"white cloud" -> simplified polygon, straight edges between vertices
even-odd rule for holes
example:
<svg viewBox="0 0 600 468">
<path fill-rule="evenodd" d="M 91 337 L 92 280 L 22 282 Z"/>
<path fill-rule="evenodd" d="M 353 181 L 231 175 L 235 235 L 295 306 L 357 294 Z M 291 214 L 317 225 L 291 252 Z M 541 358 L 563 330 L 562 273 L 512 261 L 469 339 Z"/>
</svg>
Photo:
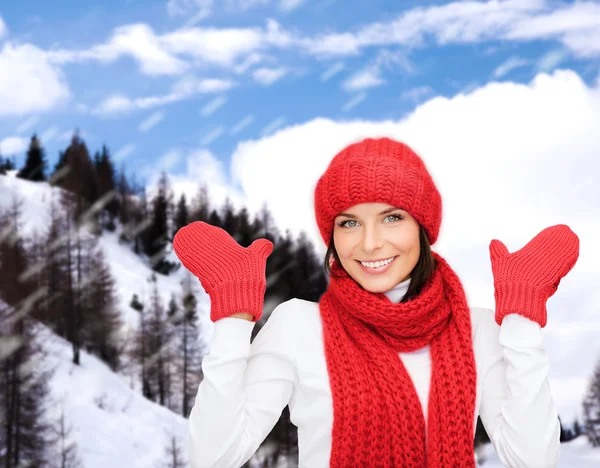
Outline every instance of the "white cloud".
<svg viewBox="0 0 600 468">
<path fill-rule="evenodd" d="M 375 68 L 366 68 L 354 74 L 342 83 L 342 87 L 347 91 L 355 91 L 380 86 L 386 83 L 379 75 L 379 70 Z"/>
<path fill-rule="evenodd" d="M 97 108 L 94 112 L 98 115 L 104 115 L 104 116 L 120 114 L 125 113 L 131 111 L 135 107 L 134 103 L 130 98 L 120 95 L 113 95 L 103 101 Z"/>
<path fill-rule="evenodd" d="M 6 34 L 7 36 L 7 29 L 6 25 L 3 20 L 1 16 L 0 17 L 0 39 L 2 39 Z"/>
<path fill-rule="evenodd" d="M 164 111 L 157 111 L 152 114 L 139 124 L 138 131 L 144 133 L 155 127 L 158 123 L 164 119 L 165 115 Z"/>
<path fill-rule="evenodd" d="M 270 85 L 274 83 L 286 75 L 288 71 L 285 67 L 281 67 L 276 69 L 262 68 L 258 69 L 253 72 L 253 78 L 259 83 L 266 86 Z"/>
<path fill-rule="evenodd" d="M 496 79 L 502 77 L 507 74 L 514 69 L 528 65 L 530 63 L 528 60 L 518 57 L 510 57 L 501 64 L 494 70 L 493 75 Z"/>
<path fill-rule="evenodd" d="M 125 25 L 116 28 L 108 41 L 82 50 L 54 49 L 47 52 L 48 58 L 51 62 L 61 64 L 75 62 L 97 61 L 101 63 L 111 63 L 124 56 L 129 56 L 137 62 L 142 73 L 152 76 L 182 74 L 189 70 L 191 66 L 206 64 L 230 68 L 239 60 L 249 60 L 256 62 L 260 50 L 271 48 L 288 48 L 298 43 L 297 38 L 283 29 L 275 19 L 268 19 L 264 28 L 257 27 L 247 28 L 183 27 L 174 31 L 159 35 L 147 24 L 140 23 Z M 245 64 L 246 68 L 251 65 Z"/>
<path fill-rule="evenodd" d="M 6 43 L 0 52 L 0 116 L 22 116 L 30 114 L 50 111 L 67 102 L 70 97 L 70 91 L 63 73 L 59 68 L 49 63 L 44 52 L 38 48 L 29 44 L 17 45 Z"/>
<path fill-rule="evenodd" d="M 215 27 L 181 29 L 165 35 L 161 37 L 160 42 L 171 53 L 190 57 L 199 63 L 206 63 L 224 67 L 232 67 L 236 61 L 258 51 L 275 45 L 284 46 L 291 41 L 287 33 L 283 32 L 276 21 L 269 20 L 266 29 L 256 28 L 213 28 Z"/>
<path fill-rule="evenodd" d="M 25 137 L 18 137 L 12 136 L 10 137 L 6 137 L 0 141 L 0 154 L 5 157 L 23 153 L 28 149 L 30 139 Z"/>
<path fill-rule="evenodd" d="M 428 7 L 416 7 L 387 22 L 378 22 L 367 25 L 354 32 L 332 33 L 313 38 L 301 38 L 302 45 L 314 54 L 328 56 L 357 55 L 364 47 L 398 45 L 413 47 L 423 46 L 427 36 L 431 36 L 438 44 L 449 44 L 472 43 L 496 40 L 514 40 L 518 41 L 544 39 L 557 40 L 578 55 L 590 57 L 600 55 L 600 5 L 590 2 L 578 2 L 574 4 L 564 4 L 553 10 L 542 0 L 511 0 L 482 2 L 466 1 Z"/>
<path fill-rule="evenodd" d="M 176 56 L 166 48 L 150 26 L 139 23 L 121 26 L 115 29 L 111 38 L 107 43 L 94 46 L 89 49 L 80 51 L 60 50 L 52 50 L 47 53 L 50 60 L 57 63 L 96 61 L 103 63 L 111 63 L 123 56 L 130 56 L 138 63 L 141 72 L 150 76 L 171 75 L 181 74 L 188 70 L 189 64 Z"/>
<path fill-rule="evenodd" d="M 207 94 L 224 91 L 236 86 L 236 83 L 230 80 L 220 79 L 199 79 L 192 77 L 184 77 L 174 84 L 168 94 L 155 96 L 150 96 L 132 99 L 128 97 L 120 95 L 114 95 L 109 97 L 103 101 L 95 108 L 91 112 L 96 115 L 102 117 L 108 117 L 122 115 L 137 110 L 149 109 L 180 101 L 197 94 Z"/>
<path fill-rule="evenodd" d="M 188 55 L 200 62 L 215 64 L 223 66 L 231 66 L 238 58 L 256 50 L 262 46 L 262 35 L 260 30 L 242 29 L 192 28 L 194 29 L 184 29 L 167 34 L 160 40 L 167 50 L 174 54 Z"/>
</svg>

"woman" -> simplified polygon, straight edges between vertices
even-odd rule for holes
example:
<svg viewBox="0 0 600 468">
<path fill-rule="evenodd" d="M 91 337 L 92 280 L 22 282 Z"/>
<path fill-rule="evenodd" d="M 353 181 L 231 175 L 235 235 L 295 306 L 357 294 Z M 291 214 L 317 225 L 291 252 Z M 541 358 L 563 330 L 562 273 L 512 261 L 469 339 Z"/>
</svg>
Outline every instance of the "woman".
<svg viewBox="0 0 600 468">
<path fill-rule="evenodd" d="M 211 319 L 215 324 L 210 350 L 203 360 L 204 375 L 188 423 L 191 467 L 240 467 L 250 458 L 276 423 L 284 406 L 289 405 L 292 422 L 298 427 L 300 467 L 475 467 L 473 440 L 479 414 L 500 460 L 508 467 L 550 467 L 558 464 L 560 425 L 547 378 L 548 364 L 541 330 L 546 324 L 546 301 L 578 259 L 579 240 L 565 224 L 544 229 L 522 249 L 511 254 L 498 239 L 490 243 L 496 309 L 469 308 L 461 282 L 445 260 L 429 248 L 438 238 L 442 215 L 441 197 L 422 160 L 407 145 L 388 138 L 369 138 L 348 146 L 335 156 L 315 186 L 314 204 L 317 224 L 328 249 L 324 265 L 330 274 L 329 287 L 317 303 L 292 298 L 277 306 L 251 345 L 250 338 L 254 323 L 261 317 L 266 286 L 265 263 L 274 246 L 263 238 L 244 249 L 223 230 L 198 221 L 178 230 L 173 247 L 184 265 L 198 277 L 211 299 Z"/>
</svg>

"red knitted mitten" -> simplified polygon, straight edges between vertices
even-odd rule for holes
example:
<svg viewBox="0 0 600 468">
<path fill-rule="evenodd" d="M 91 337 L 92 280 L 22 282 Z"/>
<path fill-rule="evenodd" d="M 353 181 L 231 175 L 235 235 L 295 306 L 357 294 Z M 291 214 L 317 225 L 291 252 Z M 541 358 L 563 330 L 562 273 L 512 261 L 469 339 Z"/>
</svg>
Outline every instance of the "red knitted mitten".
<svg viewBox="0 0 600 468">
<path fill-rule="evenodd" d="M 499 240 L 492 240 L 489 247 L 494 281 L 496 307 L 495 312 L 495 320 L 500 326 L 505 315 L 512 313 L 517 313 L 539 323 L 541 327 L 545 327 L 547 319 L 546 302 L 556 291 L 561 279 L 574 267 L 579 255 L 579 238 L 568 226 L 559 224 L 543 230 L 521 249 L 513 253 L 509 253 L 505 245 Z"/>
<path fill-rule="evenodd" d="M 197 220 L 178 230 L 173 241 L 174 250 L 184 266 L 198 278 L 211 300 L 211 308 L 210 317 L 213 322 L 236 313 L 246 312 L 254 316 L 254 322 L 258 321 L 262 315 L 266 285 L 266 260 L 273 250 L 273 243 L 266 239 L 257 239 L 247 248 L 241 246 L 223 229 Z"/>
</svg>

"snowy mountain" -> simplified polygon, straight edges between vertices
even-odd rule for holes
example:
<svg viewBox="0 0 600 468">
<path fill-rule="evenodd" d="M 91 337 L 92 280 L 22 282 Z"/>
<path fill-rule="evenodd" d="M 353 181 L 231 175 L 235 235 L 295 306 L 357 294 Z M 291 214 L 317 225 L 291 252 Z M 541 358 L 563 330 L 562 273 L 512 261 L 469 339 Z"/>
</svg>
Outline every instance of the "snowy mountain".
<svg viewBox="0 0 600 468">
<path fill-rule="evenodd" d="M 95 356 L 81 350 L 81 366 L 72 364 L 72 346 L 64 339 L 56 335 L 46 326 L 39 324 L 41 339 L 50 358 L 46 365 L 56 370 L 50 384 L 53 401 L 64 404 L 67 423 L 75 429 L 74 436 L 85 468 L 116 467 L 154 467 L 166 463 L 166 450 L 174 435 L 187 462 L 187 419 L 143 397 L 139 388 L 139 377 L 135 375 L 128 376 L 115 374 L 107 365 Z M 139 313 L 128 305 L 136 293 L 142 302 L 147 302 L 150 293 L 148 279 L 153 273 L 147 263 L 127 246 L 119 243 L 117 232 L 104 232 L 99 241 L 116 282 L 118 305 L 123 321 L 122 335 L 125 340 L 139 327 Z M 57 197 L 60 189 L 45 183 L 36 183 L 16 178 L 16 171 L 10 171 L 7 176 L 0 176 L 0 209 L 5 209 L 15 198 L 23 201 L 21 222 L 24 236 L 43 232 L 48 225 L 50 201 L 53 195 Z M 157 285 L 163 304 L 167 304 L 172 294 L 181 294 L 180 282 L 187 271 L 183 268 L 168 276 L 157 275 Z M 208 317 L 208 296 L 198 287 L 198 306 L 200 325 L 207 334 L 212 333 L 212 324 Z"/>
<path fill-rule="evenodd" d="M 64 407 L 67 424 L 73 428 L 73 437 L 85 468 L 123 467 L 148 467 L 167 466 L 167 451 L 173 436 L 180 447 L 183 457 L 187 462 L 187 419 L 143 397 L 139 387 L 137 375 L 128 376 L 116 374 L 103 362 L 81 349 L 81 365 L 77 366 L 72 363 L 72 348 L 68 342 L 40 324 L 40 339 L 49 355 L 46 365 L 55 370 L 50 385 L 52 398 L 56 403 L 56 412 L 60 406 Z M 115 232 L 104 232 L 100 238 L 100 244 L 116 281 L 119 306 L 124 323 L 123 334 L 124 338 L 139 326 L 138 312 L 129 306 L 133 294 L 137 294 L 142 302 L 146 302 L 150 294 L 148 279 L 152 272 L 147 262 L 125 245 L 119 243 L 119 229 Z M 42 232 L 48 224 L 50 201 L 60 191 L 46 183 L 38 183 L 17 179 L 14 170 L 5 176 L 0 176 L 0 209 L 5 209 L 12 201 L 14 196 L 23 200 L 22 228 L 25 236 L 30 236 L 35 231 Z M 562 445 L 561 467 L 600 467 L 600 449 L 593 450 L 584 436 Z M 187 273 L 183 267 L 169 276 L 157 275 L 158 287 L 163 303 L 167 304 L 172 294 L 180 295 L 181 287 L 180 282 Z M 198 287 L 198 306 L 200 325 L 203 332 L 202 340 L 208 343 L 214 327 L 209 318 L 209 297 Z M 589 345 L 584 340 L 574 339 L 561 344 L 565 355 L 575 355 Z M 485 449 L 487 460 L 483 466 L 493 468 L 502 467 L 490 444 Z M 559 393 L 559 398 L 581 398 L 583 376 L 578 386 L 572 387 L 569 395 Z M 173 253 L 171 260 L 178 261 Z"/>
</svg>

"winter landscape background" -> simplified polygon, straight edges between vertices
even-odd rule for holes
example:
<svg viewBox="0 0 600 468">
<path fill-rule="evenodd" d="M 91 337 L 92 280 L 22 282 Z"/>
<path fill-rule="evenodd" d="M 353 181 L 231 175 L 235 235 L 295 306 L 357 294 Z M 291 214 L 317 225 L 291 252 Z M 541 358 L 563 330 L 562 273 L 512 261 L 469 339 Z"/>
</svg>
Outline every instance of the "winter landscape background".
<svg viewBox="0 0 600 468">
<path fill-rule="evenodd" d="M 407 142 L 424 158 L 445 200 L 440 240 L 433 246 L 459 273 L 472 306 L 495 307 L 488 244 L 495 237 L 516 251 L 546 226 L 567 223 L 580 237 L 580 258 L 548 303 L 548 324 L 544 330 L 550 365 L 550 383 L 564 429 L 560 467 L 600 465 L 600 248 L 599 244 L 600 58 L 600 2 L 543 1 L 373 2 L 322 0 L 166 0 L 142 2 L 123 0 L 81 4 L 64 0 L 50 5 L 40 2 L 0 4 L 0 363 L 2 370 L 0 457 L 3 466 L 120 467 L 187 466 L 187 417 L 201 376 L 201 360 L 212 332 L 207 295 L 173 255 L 170 241 L 179 227 L 198 219 L 226 228 L 244 246 L 259 236 L 271 238 L 277 247 L 267 266 L 266 318 L 276 304 L 294 296 L 316 301 L 326 284 L 320 267 L 325 250 L 313 218 L 312 193 L 317 179 L 339 148 L 366 136 L 390 136 Z M 295 466 L 295 433 L 285 414 L 248 466 Z M 480 427 L 478 439 L 481 466 L 501 466 Z"/>
</svg>

